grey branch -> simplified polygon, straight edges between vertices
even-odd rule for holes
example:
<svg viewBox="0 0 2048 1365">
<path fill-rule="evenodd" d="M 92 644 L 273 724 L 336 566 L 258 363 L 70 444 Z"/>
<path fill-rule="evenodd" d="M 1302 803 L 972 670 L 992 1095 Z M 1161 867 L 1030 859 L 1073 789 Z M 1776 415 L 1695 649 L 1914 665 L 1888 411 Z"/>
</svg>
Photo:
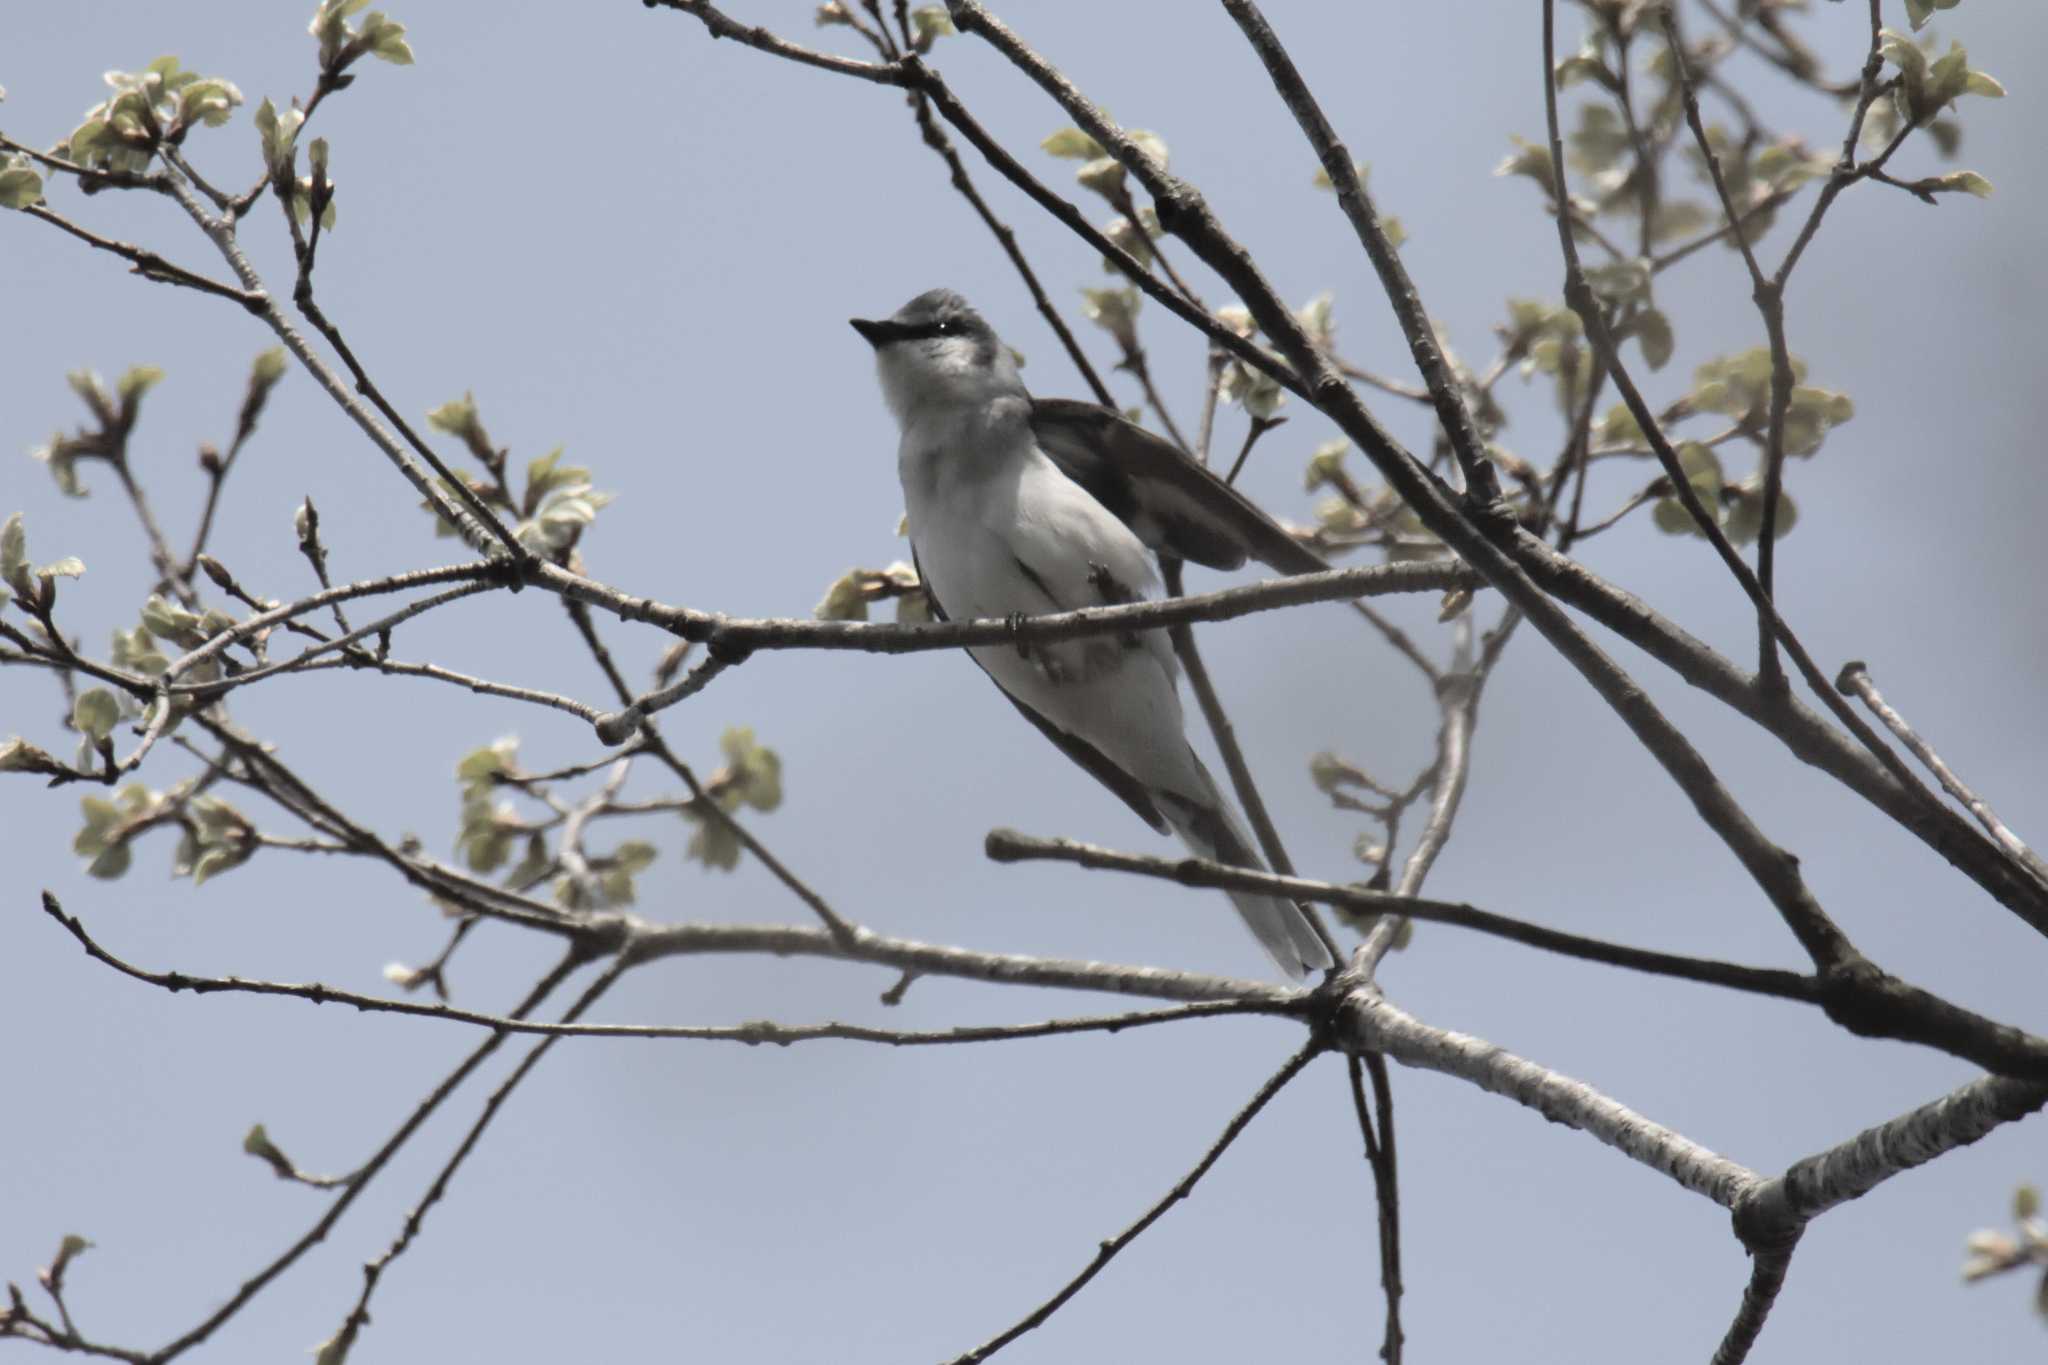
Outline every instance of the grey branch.
<svg viewBox="0 0 2048 1365">
<path fill-rule="evenodd" d="M 1552 1120 L 1580 1130 L 1730 1210 L 1763 1180 L 1754 1172 L 1650 1120 L 1587 1085 L 1523 1059 L 1481 1039 L 1425 1025 L 1368 988 L 1350 990 L 1338 1012 L 1336 1024 L 1339 1046 L 1382 1052 L 1403 1064 L 1451 1075 L 1508 1098 Z"/>
<path fill-rule="evenodd" d="M 1835 686 L 1844 693 L 1858 696 L 1902 744 L 1931 771 L 1944 790 L 1973 814 L 1995 841 L 2048 887 L 2048 864 L 2009 828 L 1983 799 L 1966 786 L 1924 739 L 1915 732 L 1895 709 L 1888 705 L 1870 677 L 1866 663 L 1853 660 L 1842 668 Z"/>
<path fill-rule="evenodd" d="M 1037 839 L 999 828 L 986 837 L 987 856 L 1002 862 L 1044 860 L 1069 862 L 1094 869 L 1130 872 L 1195 886 L 1268 892 L 1307 902 L 1333 905 L 1372 914 L 1397 915 L 1470 929 L 1568 956 L 1651 973 L 1817 1004 L 1820 990 L 1814 979 L 1801 974 L 1639 949 L 1551 929 L 1463 904 L 1248 870 L 1193 857 L 1172 858 L 1122 853 L 1068 839 Z"/>
<path fill-rule="evenodd" d="M 874 1043 L 897 1047 L 946 1045 L 1033 1039 L 1088 1032 L 1109 1032 L 1192 1019 L 1250 1015 L 1298 1015 L 1301 1009 L 1288 1003 L 1220 999 L 1155 1010 L 1055 1019 L 1016 1025 L 969 1025 L 940 1030 L 895 1030 L 838 1022 L 794 1026 L 765 1020 L 732 1025 L 664 1025 L 549 1023 L 491 1014 L 444 1005 L 366 995 L 317 983 L 291 983 L 148 970 L 117 957 L 91 937 L 81 922 L 46 894 L 43 908 L 77 940 L 90 957 L 128 977 L 171 992 L 255 994 L 298 999 L 317 1005 L 338 1004 L 363 1012 L 391 1013 L 492 1029 L 513 1034 L 555 1037 L 700 1040 L 776 1046 L 831 1040 Z"/>
<path fill-rule="evenodd" d="M 1322 1041 L 1313 1039 L 1294 1054 L 1236 1114 L 1197 1164 L 1142 1216 L 1116 1236 L 1100 1243 L 1095 1258 L 1061 1289 L 1018 1322 L 984 1344 L 956 1358 L 948 1365 L 977 1365 L 1044 1322 L 1077 1293 L 1118 1254 L 1178 1202 L 1188 1197 L 1201 1179 L 1271 1099 L 1325 1049 Z"/>
</svg>

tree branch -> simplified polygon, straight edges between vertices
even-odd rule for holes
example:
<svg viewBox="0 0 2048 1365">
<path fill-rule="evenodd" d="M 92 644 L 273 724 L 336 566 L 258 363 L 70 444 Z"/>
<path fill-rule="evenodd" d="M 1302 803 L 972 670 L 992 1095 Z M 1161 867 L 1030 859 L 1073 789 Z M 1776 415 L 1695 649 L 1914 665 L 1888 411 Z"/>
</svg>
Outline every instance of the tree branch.
<svg viewBox="0 0 2048 1365">
<path fill-rule="evenodd" d="M 1387 1001 L 1374 990 L 1367 988 L 1347 991 L 1335 1015 L 1335 1045 L 1348 1050 L 1365 1049 L 1384 1053 L 1403 1064 L 1455 1076 L 1531 1109 L 1550 1120 L 1577 1129 L 1731 1210 L 1762 1180 L 1755 1172 L 1647 1119 L 1581 1082 L 1537 1065 L 1476 1037 L 1429 1027 Z"/>
<path fill-rule="evenodd" d="M 504 1044 L 507 1034 L 495 1033 L 471 1051 L 459 1065 L 444 1078 L 398 1127 L 306 1232 L 239 1287 L 226 1302 L 193 1327 L 150 1355 L 151 1365 L 163 1365 L 206 1340 L 276 1278 L 324 1238 L 373 1179 L 459 1085 Z M 525 1016 L 538 1006 L 587 959 L 581 948 L 573 945 L 560 961 L 525 996 L 511 1013 L 515 1018 Z"/>
<path fill-rule="evenodd" d="M 1043 1324 L 1124 1249 L 1176 1203 L 1188 1197 L 1198 1183 L 1270 1100 L 1324 1050 L 1325 1044 L 1312 1038 L 1272 1075 L 1234 1117 L 1196 1165 L 1141 1217 L 1114 1237 L 1101 1243 L 1093 1260 L 1055 1294 L 1007 1330 L 978 1347 L 954 1359 L 949 1365 L 972 1365 L 984 1361 L 1021 1336 Z"/>
<path fill-rule="evenodd" d="M 2011 830 L 1982 798 L 1978 797 L 1884 699 L 1869 675 L 1866 663 L 1851 660 L 1838 674 L 1836 686 L 1841 692 L 1857 696 L 1932 773 L 1946 792 L 1975 816 L 1992 838 L 2025 868 L 2048 887 L 2048 864 Z"/>
<path fill-rule="evenodd" d="M 1463 904 L 1254 871 L 1193 857 L 1173 858 L 1123 853 L 1063 838 L 1038 839 L 1000 828 L 986 836 L 987 855 L 997 862 L 1062 861 L 1092 869 L 1128 872 L 1192 886 L 1266 893 L 1378 915 L 1400 916 L 1472 930 L 1569 957 L 1756 994 L 1817 1004 L 1822 996 L 1816 978 L 1795 973 L 1639 949 L 1551 929 Z"/>
<path fill-rule="evenodd" d="M 1053 1019 L 1019 1025 L 969 1025 L 940 1030 L 896 1030 L 840 1022 L 794 1025 L 762 1020 L 735 1025 L 665 1025 L 549 1023 L 491 1014 L 449 1006 L 361 994 L 317 983 L 291 983 L 151 971 L 120 959 L 94 940 L 80 922 L 46 893 L 43 906 L 79 943 L 88 956 L 125 976 L 172 993 L 235 993 L 300 999 L 316 1005 L 342 1005 L 364 1013 L 387 1013 L 487 1028 L 511 1034 L 556 1037 L 653 1040 L 678 1039 L 786 1047 L 806 1042 L 834 1040 L 909 1047 L 1024 1040 L 1092 1032 L 1119 1033 L 1128 1029 L 1192 1019 L 1250 1015 L 1293 1017 L 1301 1012 L 1297 1006 L 1260 1000 L 1218 1000 L 1123 1014 Z"/>
</svg>

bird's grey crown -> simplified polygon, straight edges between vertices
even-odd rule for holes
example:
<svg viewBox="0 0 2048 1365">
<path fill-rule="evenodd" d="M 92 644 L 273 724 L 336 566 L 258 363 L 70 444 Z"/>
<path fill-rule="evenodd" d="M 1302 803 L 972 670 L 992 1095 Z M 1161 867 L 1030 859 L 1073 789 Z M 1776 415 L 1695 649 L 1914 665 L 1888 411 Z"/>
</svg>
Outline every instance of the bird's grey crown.
<svg viewBox="0 0 2048 1365">
<path fill-rule="evenodd" d="M 977 343 L 976 348 L 985 365 L 999 343 L 992 328 L 959 293 L 947 288 L 935 288 L 918 295 L 897 311 L 888 321 L 900 339 L 923 339 L 935 336 L 962 336 Z"/>
<path fill-rule="evenodd" d="M 975 335 L 985 334 L 993 336 L 992 330 L 986 322 L 959 293 L 947 288 L 935 288 L 918 295 L 897 311 L 891 320 L 911 327 L 943 322 L 955 323 L 964 333 Z"/>
</svg>

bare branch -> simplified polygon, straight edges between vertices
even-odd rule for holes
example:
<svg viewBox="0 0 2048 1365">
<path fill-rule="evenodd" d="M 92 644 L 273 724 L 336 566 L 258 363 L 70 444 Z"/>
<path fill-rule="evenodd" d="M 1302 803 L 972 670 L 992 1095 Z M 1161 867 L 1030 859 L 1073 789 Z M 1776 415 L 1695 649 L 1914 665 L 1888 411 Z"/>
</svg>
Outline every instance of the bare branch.
<svg viewBox="0 0 2048 1365">
<path fill-rule="evenodd" d="M 1587 1132 L 1590 1136 L 1725 1207 L 1734 1209 L 1762 1179 L 1754 1172 L 1633 1111 L 1583 1083 L 1537 1065 L 1476 1037 L 1429 1027 L 1367 988 L 1348 991 L 1336 1014 L 1337 1045 L 1381 1052 L 1404 1064 L 1455 1076 L 1512 1100 L 1556 1122 Z"/>
<path fill-rule="evenodd" d="M 455 527 L 469 546 L 482 554 L 493 541 L 505 547 L 514 563 L 524 564 L 531 556 L 470 492 L 467 484 L 455 477 L 428 449 L 420 448 L 431 469 L 456 492 L 452 496 L 422 469 L 314 350 L 267 291 L 235 237 L 232 223 L 209 212 L 178 176 L 166 177 L 170 192 L 219 251 L 247 292 L 261 298 L 260 316 L 327 393 L 347 413 L 443 520 Z"/>
<path fill-rule="evenodd" d="M 1821 994 L 1815 978 L 1786 971 L 1751 967 L 1636 948 L 1554 930 L 1464 904 L 1253 871 L 1193 857 L 1172 858 L 1122 853 L 1067 839 L 1038 839 L 1000 828 L 987 835 L 986 851 L 993 861 L 1062 861 L 1093 869 L 1129 872 L 1187 885 L 1267 893 L 1379 915 L 1400 916 L 1469 929 L 1566 956 L 1763 995 L 1818 1004 Z"/>
<path fill-rule="evenodd" d="M 387 1266 L 407 1250 L 418 1233 L 428 1212 L 444 1195 L 447 1188 L 509 1096 L 558 1039 L 550 1036 L 534 1045 L 500 1085 L 491 1092 L 481 1112 L 418 1203 L 406 1214 L 400 1234 L 384 1251 L 363 1266 L 364 1284 L 356 1303 L 333 1340 L 341 1356 L 370 1319 L 368 1306 Z M 616 962 L 592 982 L 561 1016 L 564 1023 L 572 1023 L 613 986 L 626 969 L 622 962 Z M 493 1040 L 505 1037 L 501 1032 Z"/>
<path fill-rule="evenodd" d="M 1170 631 L 1171 642 L 1225 765 L 1229 779 L 1271 869 L 1283 875 L 1292 876 L 1295 869 L 1236 738 L 1236 733 L 1202 658 L 1190 626 L 1182 625 Z M 1342 962 L 1343 955 L 1318 914 L 1303 906 L 1308 922 L 1330 955 L 1331 963 Z M 1161 563 L 1167 594 L 1179 597 L 1182 585 L 1182 565 L 1174 559 Z"/>
<path fill-rule="evenodd" d="M 763 1020 L 734 1025 L 667 1025 L 547 1023 L 491 1014 L 445 1005 L 366 995 L 316 983 L 291 983 L 150 971 L 115 956 L 91 937 L 79 920 L 46 895 L 44 908 L 77 940 L 91 958 L 131 978 L 171 992 L 250 994 L 300 999 L 316 1005 L 344 1005 L 361 1012 L 394 1014 L 487 1028 L 513 1034 L 549 1037 L 698 1040 L 779 1046 L 829 1040 L 876 1043 L 895 1047 L 946 1045 L 1033 1039 L 1091 1032 L 1119 1033 L 1127 1029 L 1191 1019 L 1249 1015 L 1297 1016 L 1299 1006 L 1266 1000 L 1214 1000 L 1163 1009 L 1108 1015 L 1054 1019 L 1019 1025 L 971 1025 L 939 1030 L 883 1029 L 835 1021 L 809 1025 L 792 1025 Z"/>
<path fill-rule="evenodd" d="M 909 84 L 899 66 L 856 61 L 817 51 L 782 39 L 763 27 L 743 25 L 703 0 L 644 0 L 649 6 L 673 9 L 699 19 L 713 38 L 730 38 L 761 51 L 806 65 L 884 85 L 903 86 Z"/>
<path fill-rule="evenodd" d="M 1294 1054 L 1237 1113 L 1197 1164 L 1140 1218 L 1114 1237 L 1101 1243 L 1091 1263 L 1050 1298 L 1010 1328 L 980 1346 L 954 1359 L 949 1365 L 971 1365 L 988 1359 L 1013 1341 L 1041 1325 L 1093 1279 L 1112 1259 L 1160 1218 L 1174 1204 L 1188 1197 L 1201 1179 L 1271 1099 L 1325 1048 L 1323 1042 L 1313 1039 Z"/>
<path fill-rule="evenodd" d="M 218 1328 L 239 1313 L 266 1286 L 322 1240 L 383 1168 L 462 1082 L 495 1053 L 509 1035 L 496 1032 L 470 1052 L 407 1117 L 305 1233 L 250 1277 L 218 1308 L 193 1327 L 149 1356 L 152 1365 L 163 1365 L 208 1339 Z M 512 1017 L 522 1017 L 536 1008 L 587 959 L 581 947 L 572 947 L 562 960 L 535 985 L 512 1011 Z"/>
<path fill-rule="evenodd" d="M 1265 67 L 1273 85 L 1318 156 L 1344 212 L 1380 279 L 1464 476 L 1468 506 L 1482 521 L 1508 516 L 1493 463 L 1488 458 L 1464 395 L 1443 355 L 1417 291 L 1385 229 L 1347 147 L 1340 140 L 1256 3 L 1251 0 L 1223 0 L 1223 4 Z"/>
<path fill-rule="evenodd" d="M 1796 1237 L 1794 1242 L 1778 1247 L 1752 1251 L 1751 1274 L 1736 1315 L 1711 1359 L 1711 1365 L 1743 1365 L 1783 1285 L 1796 1244 Z"/>
<path fill-rule="evenodd" d="M 1440 561 L 1383 565 L 1299 575 L 1206 594 L 1006 620 L 952 622 L 926 625 L 786 619 L 747 619 L 669 606 L 635 597 L 550 565 L 541 566 L 533 585 L 600 608 L 628 621 L 648 621 L 682 638 L 738 655 L 762 649 L 815 648 L 897 653 L 1024 641 L 1044 642 L 1170 626 L 1186 622 L 1229 620 L 1256 612 L 1321 601 L 1477 586 L 1476 576 L 1460 566 Z"/>
<path fill-rule="evenodd" d="M 99 250 L 106 251 L 130 262 L 134 273 L 152 281 L 181 286 L 230 300 L 253 312 L 260 312 L 265 300 L 260 293 L 235 288 L 179 266 L 152 251 L 93 233 L 41 204 L 35 204 L 22 210 L 28 215 L 46 222 Z"/>
<path fill-rule="evenodd" d="M 1836 686 L 1842 693 L 1857 695 L 1900 741 L 1932 772 L 1945 791 L 1975 816 L 1994 840 L 2035 876 L 2048 886 L 2048 864 L 2011 830 L 1982 798 L 1978 797 L 1884 699 L 1869 675 L 1866 663 L 1851 660 L 1839 673 Z"/>
<path fill-rule="evenodd" d="M 1379 1236 L 1382 1292 L 1386 1304 L 1385 1325 L 1380 1356 L 1386 1365 L 1401 1365 L 1405 1340 L 1399 1306 L 1404 1291 L 1401 1277 L 1398 1179 L 1391 1085 L 1382 1053 L 1370 1052 L 1346 1055 L 1349 1084 L 1375 1190 Z M 1377 1123 L 1367 1107 L 1363 1074 L 1369 1065 L 1377 1109 Z"/>
</svg>

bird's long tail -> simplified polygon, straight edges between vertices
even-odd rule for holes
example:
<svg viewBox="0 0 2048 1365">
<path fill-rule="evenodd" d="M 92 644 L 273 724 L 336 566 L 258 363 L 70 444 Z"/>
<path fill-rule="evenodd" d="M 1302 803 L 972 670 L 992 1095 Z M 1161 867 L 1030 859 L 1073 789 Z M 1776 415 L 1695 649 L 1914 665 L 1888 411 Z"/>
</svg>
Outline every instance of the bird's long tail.
<svg viewBox="0 0 2048 1365">
<path fill-rule="evenodd" d="M 1158 809 L 1186 845 L 1200 857 L 1256 871 L 1267 871 L 1243 826 L 1198 758 L 1190 752 L 1189 759 L 1205 790 L 1198 799 L 1176 792 L 1154 791 Z M 1275 896 L 1232 890 L 1227 893 L 1241 917 L 1276 964 L 1292 978 L 1303 978 L 1308 972 L 1333 965 L 1330 954 L 1300 909 L 1291 902 Z"/>
</svg>

